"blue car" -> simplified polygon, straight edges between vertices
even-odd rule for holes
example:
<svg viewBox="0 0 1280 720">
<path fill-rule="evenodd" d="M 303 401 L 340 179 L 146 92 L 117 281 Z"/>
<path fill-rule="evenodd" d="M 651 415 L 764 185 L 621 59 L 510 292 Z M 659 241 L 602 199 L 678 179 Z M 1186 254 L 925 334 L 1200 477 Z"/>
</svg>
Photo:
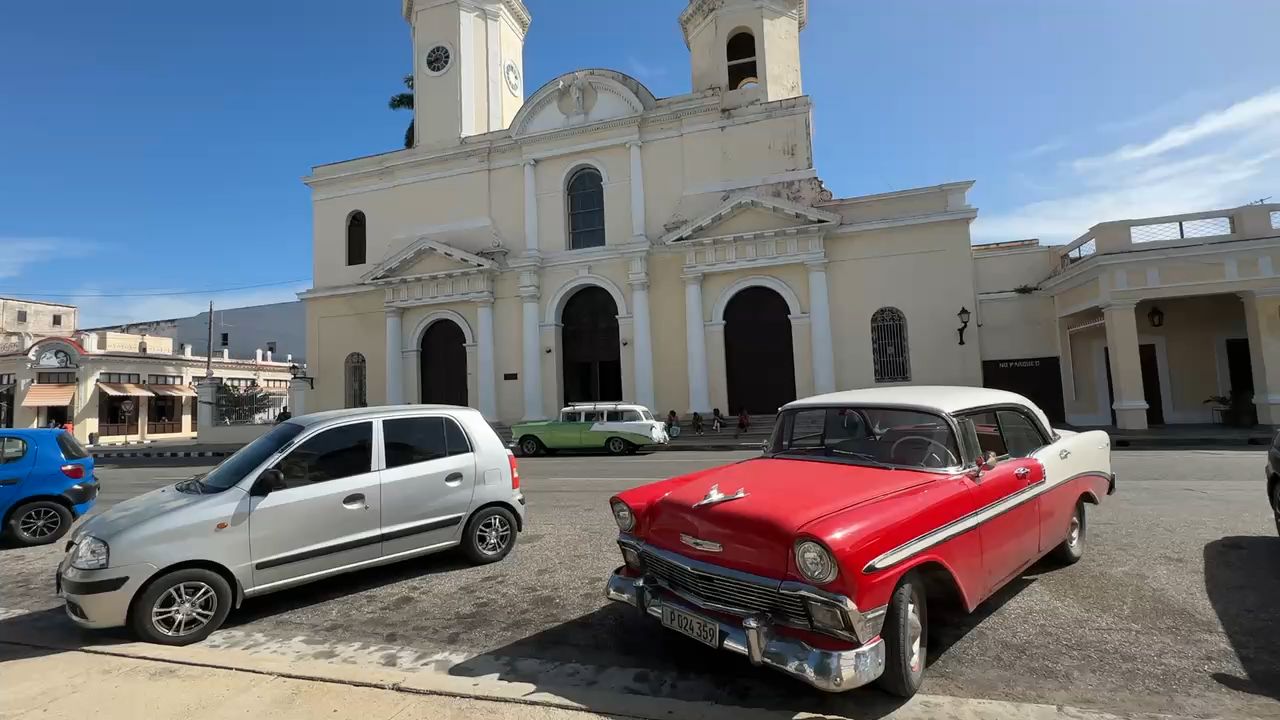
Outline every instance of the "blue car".
<svg viewBox="0 0 1280 720">
<path fill-rule="evenodd" d="M 92 508 L 100 489 L 94 474 L 94 462 L 88 451 L 70 434 L 60 429 L 0 429 L 0 513 L 2 533 L 5 540 L 24 546 L 54 543 L 69 530 L 73 522 Z"/>
</svg>

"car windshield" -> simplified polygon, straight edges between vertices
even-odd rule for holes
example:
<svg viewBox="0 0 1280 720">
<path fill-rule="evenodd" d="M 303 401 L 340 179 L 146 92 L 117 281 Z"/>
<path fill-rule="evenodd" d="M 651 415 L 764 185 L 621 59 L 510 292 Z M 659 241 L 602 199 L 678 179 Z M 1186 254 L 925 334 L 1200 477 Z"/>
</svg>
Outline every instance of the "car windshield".
<svg viewBox="0 0 1280 720">
<path fill-rule="evenodd" d="M 278 425 L 229 457 L 200 480 L 200 489 L 206 492 L 217 492 L 225 490 L 235 485 L 254 469 L 300 434 L 304 427 L 289 421 Z"/>
<path fill-rule="evenodd" d="M 892 467 L 939 469 L 961 465 L 954 434 L 951 427 L 942 416 L 922 411 L 867 407 L 830 407 L 826 408 L 807 408 L 785 411 L 779 416 L 767 449 L 769 456 L 820 459 Z"/>
</svg>

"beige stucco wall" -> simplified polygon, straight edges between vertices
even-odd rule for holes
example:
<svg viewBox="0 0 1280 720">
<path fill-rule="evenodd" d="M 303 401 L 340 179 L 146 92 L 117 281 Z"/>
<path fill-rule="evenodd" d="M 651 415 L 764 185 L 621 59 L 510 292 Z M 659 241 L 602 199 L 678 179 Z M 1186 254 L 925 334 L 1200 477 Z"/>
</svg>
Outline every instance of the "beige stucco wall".
<svg viewBox="0 0 1280 720">
<path fill-rule="evenodd" d="M 1008 294 L 995 298 L 982 299 L 977 317 L 981 323 L 978 332 L 981 344 L 982 360 L 1001 360 L 1058 356 L 1058 328 L 1052 298 L 1043 294 L 1030 294 Z"/>
</svg>

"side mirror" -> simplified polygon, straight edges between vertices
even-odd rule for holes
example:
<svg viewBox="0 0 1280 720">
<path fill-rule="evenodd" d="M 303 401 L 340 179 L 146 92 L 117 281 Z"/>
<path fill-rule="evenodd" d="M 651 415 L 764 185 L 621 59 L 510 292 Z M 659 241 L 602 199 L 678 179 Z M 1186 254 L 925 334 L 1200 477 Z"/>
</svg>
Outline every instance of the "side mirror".
<svg viewBox="0 0 1280 720">
<path fill-rule="evenodd" d="M 994 466 L 991 462 L 989 457 L 985 455 L 980 455 L 975 461 L 976 467 L 968 473 L 969 477 L 976 482 L 980 480 L 982 474 L 992 469 Z"/>
<path fill-rule="evenodd" d="M 269 469 L 262 472 L 255 482 L 251 490 L 250 496 L 263 497 L 275 491 L 286 489 L 287 485 L 282 472 L 277 469 Z"/>
</svg>

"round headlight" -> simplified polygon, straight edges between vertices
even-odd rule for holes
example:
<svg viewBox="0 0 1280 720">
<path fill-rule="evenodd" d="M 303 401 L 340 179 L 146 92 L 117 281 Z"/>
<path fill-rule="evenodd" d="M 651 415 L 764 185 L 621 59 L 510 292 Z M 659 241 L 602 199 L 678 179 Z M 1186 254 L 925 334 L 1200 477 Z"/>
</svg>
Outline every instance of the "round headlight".
<svg viewBox="0 0 1280 720">
<path fill-rule="evenodd" d="M 615 499 L 611 502 L 611 506 L 614 518 L 620 530 L 624 532 L 629 532 L 634 528 L 635 520 L 634 516 L 630 508 L 624 502 Z"/>
<path fill-rule="evenodd" d="M 838 567 L 834 558 L 828 550 L 817 542 L 807 540 L 798 543 L 795 547 L 796 560 L 799 571 L 804 578 L 817 585 L 827 584 L 835 579 L 838 573 Z"/>
</svg>

